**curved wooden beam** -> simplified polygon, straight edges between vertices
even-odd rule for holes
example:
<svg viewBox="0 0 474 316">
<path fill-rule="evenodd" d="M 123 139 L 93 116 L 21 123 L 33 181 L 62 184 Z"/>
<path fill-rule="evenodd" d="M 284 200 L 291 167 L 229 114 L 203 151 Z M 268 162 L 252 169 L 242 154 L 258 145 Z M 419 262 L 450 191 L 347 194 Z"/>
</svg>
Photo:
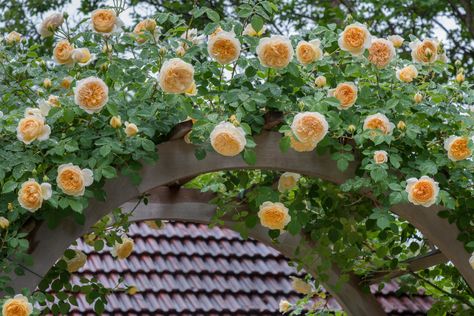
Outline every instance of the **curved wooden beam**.
<svg viewBox="0 0 474 316">
<path fill-rule="evenodd" d="M 157 146 L 160 158 L 156 164 L 144 166 L 141 172 L 142 180 L 140 185 L 136 187 L 124 176 L 106 182 L 104 189 L 107 194 L 107 199 L 103 202 L 91 200 L 88 207 L 85 211 L 86 219 L 85 225 L 82 226 L 68 219 L 53 231 L 49 230 L 45 224 L 41 224 L 33 238 L 31 253 L 36 265 L 30 270 L 39 275 L 44 275 L 70 244 L 79 237 L 86 233 L 95 222 L 115 208 L 157 187 L 175 183 L 187 178 L 214 171 L 240 169 L 264 169 L 296 172 L 307 176 L 320 178 L 324 180 L 339 184 L 354 176 L 358 162 L 351 163 L 345 172 L 340 172 L 337 168 L 336 163 L 327 155 L 320 156 L 313 152 L 307 153 L 300 153 L 290 150 L 286 153 L 282 153 L 279 148 L 280 134 L 275 132 L 264 132 L 254 138 L 257 145 L 255 149 L 257 158 L 256 164 L 252 166 L 247 165 L 240 156 L 236 157 L 223 157 L 215 153 L 208 153 L 205 159 L 198 161 L 194 155 L 194 146 L 187 144 L 181 139 L 165 142 Z M 410 222 L 428 238 L 437 245 L 450 261 L 454 263 L 470 286 L 474 290 L 474 270 L 468 265 L 469 255 L 461 242 L 457 240 L 459 232 L 456 226 L 439 217 L 436 213 L 443 208 L 436 206 L 428 208 L 409 204 L 393 206 L 392 211 Z M 15 286 L 35 287 L 27 278 L 16 277 Z"/>
</svg>

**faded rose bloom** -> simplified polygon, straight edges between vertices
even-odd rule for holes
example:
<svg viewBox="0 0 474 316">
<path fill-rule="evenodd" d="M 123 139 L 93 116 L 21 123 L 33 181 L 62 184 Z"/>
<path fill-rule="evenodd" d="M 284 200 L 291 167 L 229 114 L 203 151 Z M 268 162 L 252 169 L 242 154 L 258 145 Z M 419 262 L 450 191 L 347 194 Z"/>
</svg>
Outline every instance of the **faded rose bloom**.
<svg viewBox="0 0 474 316">
<path fill-rule="evenodd" d="M 357 100 L 358 92 L 357 86 L 352 82 L 345 82 L 337 85 L 337 87 L 328 91 L 328 96 L 337 98 L 341 104 L 337 107 L 342 110 L 346 110 L 353 106 Z"/>
<path fill-rule="evenodd" d="M 270 37 L 261 38 L 257 47 L 256 50 L 258 57 L 262 65 L 270 68 L 281 69 L 285 67 L 289 64 L 293 57 L 293 48 L 289 39 L 282 36 L 276 35 L 269 38 Z"/>
<path fill-rule="evenodd" d="M 405 190 L 408 194 L 408 200 L 415 205 L 421 205 L 425 207 L 428 207 L 436 203 L 437 198 L 439 193 L 439 187 L 438 183 L 431 178 L 427 176 L 422 176 L 419 180 L 415 178 L 411 178 L 407 180 L 407 185 Z"/>
<path fill-rule="evenodd" d="M 311 285 L 305 281 L 299 278 L 295 277 L 291 277 L 292 281 L 291 285 L 292 285 L 293 290 L 294 290 L 298 293 L 305 295 L 308 295 L 312 293 L 313 291 L 313 289 Z"/>
<path fill-rule="evenodd" d="M 191 87 L 194 82 L 194 68 L 191 64 L 187 63 L 182 60 L 178 58 L 173 58 L 165 62 L 161 68 L 159 76 L 159 83 L 164 92 L 168 93 L 177 94 L 184 93 Z"/>
<path fill-rule="evenodd" d="M 213 147 L 216 152 L 224 156 L 229 156 L 227 157 L 235 156 L 242 152 L 246 145 L 246 141 L 245 134 L 244 130 L 240 127 L 235 127 L 232 123 L 223 121 L 216 126 L 214 128 L 210 135 L 211 146 Z"/>
<path fill-rule="evenodd" d="M 362 24 L 358 23 L 354 23 L 345 27 L 344 31 L 340 35 L 338 41 L 339 47 L 343 50 L 348 52 L 355 56 L 358 56 L 363 54 L 365 50 L 371 46 L 371 35 L 366 26 Z"/>
<path fill-rule="evenodd" d="M 38 25 L 37 29 L 42 38 L 53 36 L 55 31 L 63 24 L 64 20 L 64 18 L 63 13 L 58 12 L 54 12 L 49 15 Z"/>
</svg>

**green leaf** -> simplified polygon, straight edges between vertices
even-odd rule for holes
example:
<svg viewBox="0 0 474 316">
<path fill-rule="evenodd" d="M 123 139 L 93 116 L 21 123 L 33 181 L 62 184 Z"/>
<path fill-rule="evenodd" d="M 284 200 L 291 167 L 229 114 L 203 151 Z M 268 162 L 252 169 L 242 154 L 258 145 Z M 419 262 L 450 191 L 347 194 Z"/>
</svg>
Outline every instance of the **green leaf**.
<svg viewBox="0 0 474 316">
<path fill-rule="evenodd" d="M 76 212 L 81 213 L 83 209 L 83 205 L 82 204 L 79 200 L 73 199 L 69 199 L 69 204 L 72 209 Z"/>
<path fill-rule="evenodd" d="M 291 141 L 290 137 L 289 136 L 285 136 L 280 139 L 279 145 L 281 152 L 286 153 L 290 147 Z"/>
<path fill-rule="evenodd" d="M 2 193 L 6 193 L 11 192 L 17 187 L 17 183 L 11 179 L 4 184 L 2 189 Z"/>
<path fill-rule="evenodd" d="M 254 165 L 256 162 L 256 155 L 255 151 L 250 149 L 245 149 L 243 153 L 243 158 L 245 162 L 250 165 Z"/>
<path fill-rule="evenodd" d="M 259 32 L 263 27 L 264 23 L 263 18 L 258 15 L 253 15 L 251 21 L 252 28 L 257 32 Z"/>
<path fill-rule="evenodd" d="M 206 12 L 206 14 L 209 19 L 214 22 L 219 22 L 220 18 L 218 13 L 215 11 L 209 8 L 208 8 Z"/>
<path fill-rule="evenodd" d="M 142 146 L 145 150 L 150 152 L 155 151 L 155 145 L 153 141 L 144 138 L 143 140 L 142 138 Z"/>
</svg>

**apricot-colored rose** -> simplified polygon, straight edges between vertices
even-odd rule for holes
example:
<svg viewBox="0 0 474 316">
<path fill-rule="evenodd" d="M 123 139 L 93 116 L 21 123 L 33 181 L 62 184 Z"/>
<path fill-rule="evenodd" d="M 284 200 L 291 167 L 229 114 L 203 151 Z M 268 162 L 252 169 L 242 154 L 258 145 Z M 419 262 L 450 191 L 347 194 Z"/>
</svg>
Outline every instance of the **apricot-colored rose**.
<svg viewBox="0 0 474 316">
<path fill-rule="evenodd" d="M 422 41 L 417 40 L 413 42 L 411 42 L 409 46 L 412 50 L 411 55 L 414 62 L 425 63 L 432 63 L 436 61 L 438 57 L 438 49 L 439 43 L 435 40 L 427 38 Z"/>
<path fill-rule="evenodd" d="M 419 103 L 421 103 L 423 99 L 423 95 L 419 92 L 417 92 L 414 96 L 413 98 L 414 102 L 418 104 Z"/>
<path fill-rule="evenodd" d="M 397 79 L 403 82 L 407 82 L 408 83 L 413 81 L 418 75 L 418 71 L 414 65 L 410 65 L 400 69 L 399 68 L 396 72 L 396 75 Z"/>
<path fill-rule="evenodd" d="M 79 107 L 85 111 L 90 114 L 101 111 L 100 110 L 104 107 L 108 100 L 108 88 L 104 81 L 99 78 L 95 77 L 88 77 L 77 82 L 75 92 L 75 102 Z"/>
<path fill-rule="evenodd" d="M 93 30 L 99 33 L 105 33 L 105 34 L 113 32 L 117 27 L 118 19 L 114 10 L 110 9 L 98 9 L 93 11 L 91 15 L 91 22 Z"/>
<path fill-rule="evenodd" d="M 17 43 L 19 43 L 22 39 L 22 35 L 19 33 L 15 31 L 13 31 L 9 33 L 5 38 L 6 43 L 10 45 Z"/>
<path fill-rule="evenodd" d="M 309 140 L 311 141 L 302 142 L 298 140 L 294 137 L 292 133 L 287 134 L 287 135 L 290 139 L 290 147 L 294 150 L 298 152 L 308 152 L 313 151 L 316 147 L 318 143 L 318 142 Z"/>
<path fill-rule="evenodd" d="M 374 154 L 373 158 L 375 163 L 378 164 L 383 164 L 387 162 L 388 160 L 388 154 L 386 151 L 382 150 L 377 150 L 379 151 L 375 151 Z"/>
<path fill-rule="evenodd" d="M 389 40 L 377 38 L 378 39 L 372 39 L 371 45 L 368 50 L 369 54 L 367 59 L 378 68 L 385 68 L 391 61 L 395 56 L 395 49 L 393 45 Z"/>
<path fill-rule="evenodd" d="M 29 144 L 34 141 L 37 140 L 41 141 L 49 139 L 51 131 L 49 125 L 45 124 L 45 119 L 41 114 L 41 110 L 37 109 L 38 114 L 33 115 L 29 115 L 20 120 L 17 129 L 17 138 L 25 144 Z"/>
<path fill-rule="evenodd" d="M 71 86 L 73 79 L 74 81 L 73 77 L 69 76 L 68 76 L 64 78 L 63 79 L 60 84 L 61 87 L 65 89 L 69 89 Z"/>
<path fill-rule="evenodd" d="M 380 113 L 376 113 L 376 114 L 368 116 L 364 121 L 363 128 L 363 130 L 378 130 L 382 132 L 383 134 L 387 134 L 388 135 L 392 133 L 394 126 L 385 115 Z"/>
<path fill-rule="evenodd" d="M 185 95 L 188 96 L 196 96 L 197 94 L 197 87 L 194 81 L 193 84 L 185 91 Z"/>
<path fill-rule="evenodd" d="M 187 63 L 182 60 L 178 58 L 174 58 L 165 62 L 161 68 L 159 78 L 159 83 L 164 92 L 169 93 L 177 94 L 184 93 L 191 87 L 194 82 L 194 68 L 191 64 Z"/>
<path fill-rule="evenodd" d="M 51 197 L 52 193 L 51 185 L 48 183 L 43 183 L 40 185 L 35 179 L 30 179 L 23 183 L 18 193 L 18 200 L 20 205 L 25 209 L 31 212 L 34 212 L 41 208 L 43 200 L 47 200 Z"/>
<path fill-rule="evenodd" d="M 6 300 L 3 306 L 2 311 L 2 316 L 30 316 L 33 311 L 33 309 L 32 304 L 28 302 L 28 299 L 24 296 L 20 294 L 14 296 L 14 298 Z"/>
<path fill-rule="evenodd" d="M 117 128 L 121 127 L 122 125 L 122 124 L 120 116 L 113 116 L 110 120 L 110 122 L 109 123 L 111 127 L 116 129 Z"/>
<path fill-rule="evenodd" d="M 125 128 L 124 130 L 126 135 L 129 137 L 135 136 L 138 132 L 139 131 L 137 125 L 133 123 L 125 122 Z"/>
<path fill-rule="evenodd" d="M 241 47 L 239 40 L 236 38 L 234 33 L 232 32 L 221 31 L 215 35 L 210 37 L 208 43 L 208 52 L 211 57 L 219 63 L 225 65 L 233 62 L 239 58 Z"/>
<path fill-rule="evenodd" d="M 151 32 L 150 33 L 154 36 L 155 36 L 157 25 L 156 21 L 152 19 L 145 19 L 137 24 L 132 32 L 136 35 L 135 38 L 136 41 L 141 44 L 145 43 L 148 39 L 143 36 L 144 33 L 145 35 L 145 31 Z"/>
<path fill-rule="evenodd" d="M 404 40 L 401 36 L 397 35 L 391 35 L 393 36 L 388 36 L 387 39 L 392 42 L 393 46 L 396 48 L 400 48 L 403 44 Z"/>
<path fill-rule="evenodd" d="M 419 180 L 415 178 L 411 178 L 407 180 L 406 192 L 408 193 L 408 200 L 412 203 L 416 205 L 421 205 L 427 207 L 431 206 L 435 203 L 439 193 L 439 188 L 438 183 L 431 178 L 427 176 L 422 176 Z"/>
<path fill-rule="evenodd" d="M 90 64 L 95 58 L 95 55 L 91 54 L 89 50 L 90 49 L 84 48 L 73 49 L 72 57 L 73 61 L 77 63 L 81 66 L 85 66 Z"/>
<path fill-rule="evenodd" d="M 232 123 L 228 122 L 221 122 L 214 128 L 210 135 L 210 140 L 212 146 L 216 152 L 224 156 L 235 156 L 244 150 L 246 144 L 245 131 L 240 127 L 235 127 Z"/>
<path fill-rule="evenodd" d="M 359 23 L 355 23 L 345 27 L 344 31 L 340 35 L 338 41 L 339 47 L 343 50 L 348 52 L 355 56 L 361 55 L 365 50 L 370 47 L 371 43 L 371 36 L 365 25 Z"/>
<path fill-rule="evenodd" d="M 59 41 L 56 45 L 53 51 L 53 57 L 56 63 L 61 65 L 68 64 L 72 64 L 73 62 L 72 55 L 74 48 L 70 43 L 69 41 L 64 39 L 64 40 Z"/>
<path fill-rule="evenodd" d="M 317 112 L 303 112 L 297 114 L 294 118 L 291 129 L 293 133 L 300 142 L 314 142 L 318 143 L 320 141 L 324 138 L 328 131 L 328 124 L 324 116 Z"/>
<path fill-rule="evenodd" d="M 357 87 L 354 83 L 350 82 L 345 82 L 337 85 L 337 87 L 328 91 L 328 97 L 334 97 L 338 99 L 340 104 L 338 107 L 339 109 L 344 110 L 348 109 L 354 105 L 357 99 L 358 91 Z"/>
<path fill-rule="evenodd" d="M 259 209 L 258 216 L 260 220 L 262 226 L 274 230 L 278 229 L 279 230 L 283 230 L 286 226 L 291 220 L 291 216 L 288 213 L 288 209 L 281 203 L 277 202 L 275 203 L 267 201 L 262 204 Z"/>
<path fill-rule="evenodd" d="M 472 151 L 469 147 L 469 139 L 466 137 L 450 136 L 444 143 L 444 147 L 448 154 L 448 158 L 453 161 L 458 161 L 463 160 L 468 158 L 472 155 Z"/>
<path fill-rule="evenodd" d="M 285 172 L 280 176 L 278 184 L 278 191 L 283 193 L 284 192 L 290 190 L 295 187 L 296 187 L 298 180 L 302 177 L 299 174 L 290 172 Z"/>
<path fill-rule="evenodd" d="M 325 76 L 318 76 L 315 80 L 315 85 L 319 88 L 321 88 L 325 86 L 327 82 L 327 80 Z"/>
<path fill-rule="evenodd" d="M 83 196 L 85 189 L 85 187 L 90 186 L 93 182 L 93 174 L 92 170 L 88 169 L 81 169 L 77 166 L 76 166 L 71 163 L 63 164 L 58 167 L 58 174 L 56 180 L 58 186 L 65 194 L 73 196 Z"/>
<path fill-rule="evenodd" d="M 280 69 L 285 67 L 289 64 L 293 57 L 293 48 L 289 39 L 282 36 L 276 35 L 269 38 L 267 37 L 260 39 L 259 43 L 256 49 L 257 54 L 260 61 L 263 66 L 271 68 Z"/>
<path fill-rule="evenodd" d="M 323 53 L 320 47 L 320 41 L 316 39 L 309 42 L 305 41 L 300 41 L 296 48 L 296 57 L 299 62 L 304 65 L 307 65 L 313 62 L 322 59 Z"/>
<path fill-rule="evenodd" d="M 116 242 L 113 249 L 112 250 L 112 255 L 117 258 L 120 259 L 126 259 L 132 252 L 134 248 L 134 243 L 133 239 L 130 238 L 125 235 L 124 234 L 121 238 L 121 242 Z"/>
</svg>

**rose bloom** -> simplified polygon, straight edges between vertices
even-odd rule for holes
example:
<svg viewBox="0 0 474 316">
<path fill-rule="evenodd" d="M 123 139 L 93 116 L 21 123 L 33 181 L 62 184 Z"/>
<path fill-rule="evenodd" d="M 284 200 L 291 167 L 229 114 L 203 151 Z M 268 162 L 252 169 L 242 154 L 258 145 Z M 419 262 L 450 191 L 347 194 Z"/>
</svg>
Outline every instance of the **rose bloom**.
<svg viewBox="0 0 474 316">
<path fill-rule="evenodd" d="M 25 144 L 29 144 L 36 140 L 42 141 L 49 139 L 51 131 L 49 125 L 45 124 L 45 120 L 43 116 L 41 115 L 30 115 L 25 117 L 19 121 L 17 128 L 17 138 Z M 41 110 L 37 110 L 41 113 Z"/>
<path fill-rule="evenodd" d="M 29 303 L 27 298 L 21 294 L 16 294 L 13 299 L 8 299 L 4 302 L 2 310 L 2 316 L 27 316 L 31 315 L 33 311 L 33 307 L 31 303 Z"/>
<path fill-rule="evenodd" d="M 75 96 L 75 102 L 79 107 L 85 111 L 90 114 L 101 111 L 100 110 L 104 107 L 108 100 L 108 88 L 104 81 L 99 78 L 95 77 L 88 77 L 77 82 L 76 87 L 74 92 Z"/>
<path fill-rule="evenodd" d="M 328 96 L 337 98 L 341 104 L 338 107 L 339 109 L 344 110 L 348 109 L 354 105 L 357 99 L 358 94 L 358 90 L 356 85 L 352 82 L 345 82 L 337 85 L 337 87 L 328 91 Z"/>
<path fill-rule="evenodd" d="M 418 76 L 418 72 L 415 66 L 414 65 L 410 65 L 401 69 L 397 69 L 396 74 L 397 79 L 403 82 L 407 82 L 407 83 L 411 82 Z"/>
<path fill-rule="evenodd" d="M 276 35 L 271 37 L 267 37 L 260 39 L 259 43 L 256 49 L 256 52 L 260 61 L 263 66 L 271 68 L 280 69 L 284 68 L 289 64 L 293 57 L 293 48 L 289 39 L 282 36 Z"/>
<path fill-rule="evenodd" d="M 296 51 L 296 57 L 299 62 L 303 65 L 307 65 L 313 62 L 322 59 L 323 53 L 320 47 L 320 40 L 316 39 L 309 42 L 305 41 L 301 41 L 297 44 Z"/>
<path fill-rule="evenodd" d="M 125 133 L 128 137 L 132 137 L 136 135 L 138 132 L 139 131 L 137 125 L 133 123 L 126 122 L 124 123 L 125 127 L 125 130 L 124 128 Z"/>
<path fill-rule="evenodd" d="M 392 60 L 395 56 L 395 49 L 391 41 L 385 39 L 378 38 L 372 39 L 372 43 L 368 50 L 369 54 L 367 59 L 378 68 L 385 68 Z"/>
<path fill-rule="evenodd" d="M 73 258 L 69 259 L 65 257 L 63 257 L 63 258 L 67 265 L 67 269 L 69 273 L 73 273 L 76 272 L 84 266 L 87 260 L 87 257 L 82 251 L 78 250 L 73 250 L 75 251 L 75 255 Z"/>
<path fill-rule="evenodd" d="M 85 187 L 90 186 L 93 182 L 93 174 L 92 170 L 86 168 L 81 170 L 78 166 L 69 163 L 67 164 L 63 164 L 58 167 L 58 174 L 56 180 L 58 187 L 66 194 L 72 196 L 82 196 L 85 191 Z"/>
<path fill-rule="evenodd" d="M 421 103 L 423 99 L 423 95 L 419 92 L 417 92 L 414 96 L 413 98 L 414 102 L 418 104 L 419 103 Z"/>
<path fill-rule="evenodd" d="M 4 218 L 6 217 L 0 216 L 0 229 L 5 229 L 9 227 L 9 223 L 8 219 Z"/>
<path fill-rule="evenodd" d="M 448 152 L 448 158 L 453 161 L 459 161 L 468 158 L 472 155 L 472 151 L 469 147 L 469 140 L 467 137 L 451 136 L 445 140 L 444 145 L 445 150 Z M 474 141 L 474 136 L 471 140 Z"/>
<path fill-rule="evenodd" d="M 165 223 L 162 221 L 153 220 L 149 220 L 144 222 L 149 228 L 156 230 L 163 229 L 165 227 Z"/>
<path fill-rule="evenodd" d="M 114 116 L 110 119 L 110 123 L 109 121 L 111 127 L 116 129 L 122 126 L 122 124 L 120 116 Z"/>
<path fill-rule="evenodd" d="M 378 130 L 382 132 L 384 134 L 388 135 L 392 134 L 393 128 L 394 130 L 395 125 L 389 121 L 389 120 L 385 115 L 380 113 L 377 113 L 373 115 L 369 115 L 364 121 L 363 128 L 363 130 Z"/>
<path fill-rule="evenodd" d="M 58 12 L 53 12 L 53 13 L 47 16 L 41 23 L 38 27 L 38 31 L 42 38 L 49 37 L 54 35 L 54 31 L 58 29 L 63 23 L 64 21 L 64 17 L 62 13 Z"/>
<path fill-rule="evenodd" d="M 215 35 L 210 37 L 208 43 L 208 52 L 211 57 L 215 60 L 222 65 L 225 65 L 233 62 L 237 60 L 240 54 L 241 49 L 241 45 L 238 39 L 236 38 L 234 33 L 232 32 L 221 31 Z"/>
<path fill-rule="evenodd" d="M 113 256 L 119 259 L 126 259 L 132 252 L 134 247 L 134 243 L 133 239 L 130 238 L 125 235 L 124 234 L 121 238 L 121 243 L 116 242 L 111 252 Z"/>
<path fill-rule="evenodd" d="M 35 179 L 30 179 L 22 184 L 18 194 L 18 201 L 21 207 L 31 212 L 34 212 L 41 208 L 43 200 L 48 200 L 52 195 L 52 191 L 50 183 L 43 183 L 40 185 Z"/>
<path fill-rule="evenodd" d="M 469 259 L 469 263 L 472 269 L 474 269 L 474 251 Z"/>
<path fill-rule="evenodd" d="M 137 24 L 134 29 L 133 32 L 135 36 L 135 40 L 140 44 L 141 44 L 145 43 L 148 39 L 142 35 L 146 34 L 144 33 L 147 31 L 151 33 L 154 37 L 156 34 L 157 24 L 155 20 L 151 19 L 145 19 Z"/>
<path fill-rule="evenodd" d="M 22 39 L 22 35 L 19 33 L 15 31 L 13 31 L 9 33 L 5 38 L 6 43 L 10 45 L 12 44 L 19 43 Z"/>
<path fill-rule="evenodd" d="M 316 147 L 318 143 L 318 142 L 312 140 L 304 142 L 302 142 L 296 139 L 292 133 L 290 133 L 286 135 L 291 138 L 290 139 L 290 147 L 294 150 L 298 152 L 308 152 L 313 151 Z"/>
<path fill-rule="evenodd" d="M 202 35 L 198 35 L 198 33 L 197 29 L 193 28 L 194 29 L 189 29 L 182 34 L 181 37 L 183 39 L 190 42 L 195 45 L 199 45 L 200 44 L 204 41 L 205 37 Z M 187 48 L 187 44 L 183 44 L 185 49 Z"/>
<path fill-rule="evenodd" d="M 298 180 L 302 177 L 299 174 L 290 172 L 285 172 L 280 176 L 278 184 L 278 191 L 282 193 L 288 190 L 290 190 L 297 186 L 297 184 Z"/>
<path fill-rule="evenodd" d="M 355 56 L 362 55 L 365 50 L 371 46 L 371 35 L 366 26 L 362 24 L 358 23 L 354 23 L 345 27 L 344 31 L 340 35 L 338 40 L 338 44 L 342 51 L 346 51 L 350 53 Z"/>
<path fill-rule="evenodd" d="M 291 277 L 292 279 L 292 283 L 291 283 L 293 290 L 294 290 L 298 293 L 305 295 L 311 294 L 313 290 L 311 285 L 303 280 L 299 278 L 295 277 Z"/>
<path fill-rule="evenodd" d="M 297 114 L 294 118 L 291 127 L 292 132 L 300 142 L 305 142 L 312 141 L 317 143 L 324 138 L 328 131 L 328 123 L 323 115 L 317 112 L 303 112 Z"/>
<path fill-rule="evenodd" d="M 255 31 L 251 24 L 247 24 L 242 34 L 245 35 L 252 37 L 258 37 L 262 35 L 266 31 L 266 27 L 264 24 L 262 27 L 258 32 Z"/>
<path fill-rule="evenodd" d="M 260 220 L 261 225 L 267 228 L 274 230 L 284 230 L 285 226 L 291 221 L 291 217 L 288 213 L 288 209 L 281 203 L 277 202 L 275 203 L 267 201 L 262 204 L 259 209 L 258 216 Z"/>
<path fill-rule="evenodd" d="M 191 87 L 194 82 L 194 68 L 191 64 L 187 63 L 182 60 L 178 58 L 174 58 L 165 62 L 161 68 L 159 76 L 159 83 L 164 92 L 169 93 L 177 94 L 184 93 Z"/>
<path fill-rule="evenodd" d="M 465 78 L 464 74 L 462 73 L 458 73 L 455 78 L 456 82 L 460 83 L 464 82 Z"/>
<path fill-rule="evenodd" d="M 71 56 L 74 62 L 78 63 L 81 66 L 86 66 L 88 65 L 95 60 L 95 54 L 91 54 L 88 48 L 78 48 L 74 49 Z"/>
<path fill-rule="evenodd" d="M 315 80 L 315 85 L 319 88 L 321 88 L 325 86 L 327 82 L 327 80 L 325 76 L 318 76 Z"/>
<path fill-rule="evenodd" d="M 46 77 L 43 81 L 43 87 L 47 89 L 51 88 L 52 84 L 52 83 L 51 79 L 47 78 Z"/>
<path fill-rule="evenodd" d="M 408 194 L 408 200 L 415 205 L 421 205 L 425 207 L 429 207 L 435 203 L 439 193 L 439 188 L 438 183 L 431 178 L 427 176 L 422 176 L 419 180 L 415 178 L 411 178 L 407 180 L 407 185 L 405 190 Z"/>
<path fill-rule="evenodd" d="M 375 151 L 374 154 L 373 158 L 375 163 L 378 164 L 383 164 L 387 162 L 388 160 L 388 154 L 386 151 L 382 150 L 377 150 L 379 151 Z"/>
<path fill-rule="evenodd" d="M 393 46 L 396 48 L 400 48 L 403 44 L 404 40 L 401 36 L 397 35 L 391 35 L 393 36 L 388 36 L 387 39 L 392 42 Z"/>
<path fill-rule="evenodd" d="M 279 311 L 280 313 L 284 313 L 288 312 L 291 308 L 292 307 L 291 303 L 286 300 L 284 300 L 282 299 L 279 303 Z"/>
<path fill-rule="evenodd" d="M 56 45 L 53 51 L 53 57 L 56 63 L 62 65 L 68 65 L 73 63 L 72 55 L 74 48 L 69 42 L 69 41 L 64 39 L 64 40 L 59 41 Z"/>
<path fill-rule="evenodd" d="M 188 96 L 196 96 L 197 94 L 197 88 L 195 82 L 193 82 L 193 84 L 185 91 L 185 95 Z"/>
<path fill-rule="evenodd" d="M 214 128 L 210 135 L 210 139 L 211 145 L 216 152 L 224 156 L 230 157 L 237 155 L 244 150 L 246 144 L 245 131 L 240 127 L 235 127 L 232 123 L 223 121 L 216 126 Z"/>
<path fill-rule="evenodd" d="M 91 24 L 93 31 L 100 33 L 107 34 L 114 32 L 119 31 L 122 23 L 118 17 L 116 16 L 116 12 L 112 9 L 98 9 L 93 11 L 91 15 Z"/>
<path fill-rule="evenodd" d="M 414 62 L 424 63 L 424 64 L 428 63 L 432 63 L 436 61 L 438 57 L 438 49 L 439 43 L 435 40 L 427 38 L 422 41 L 417 40 L 408 44 L 412 51 L 411 55 Z"/>
</svg>

